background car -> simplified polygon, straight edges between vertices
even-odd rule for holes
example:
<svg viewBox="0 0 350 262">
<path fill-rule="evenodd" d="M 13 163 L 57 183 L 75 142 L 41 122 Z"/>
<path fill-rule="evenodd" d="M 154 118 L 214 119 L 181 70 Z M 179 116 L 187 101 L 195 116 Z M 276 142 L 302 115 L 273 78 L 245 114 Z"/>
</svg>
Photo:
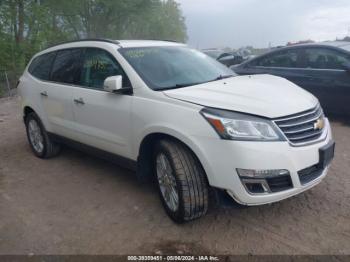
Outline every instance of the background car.
<svg viewBox="0 0 350 262">
<path fill-rule="evenodd" d="M 240 48 L 234 52 L 232 53 L 235 55 L 241 56 L 243 61 L 242 62 L 252 59 L 257 56 L 253 54 L 251 50 L 245 47 L 241 47 L 243 48 Z"/>
<path fill-rule="evenodd" d="M 225 52 L 219 49 L 204 49 L 206 50 L 202 50 L 202 52 L 215 59 L 228 67 L 239 64 L 243 62 L 243 58 L 241 55 L 235 54 L 229 52 Z"/>
<path fill-rule="evenodd" d="M 315 44 L 305 44 L 288 47 L 280 48 L 231 68 L 239 75 L 260 74 L 270 74 L 283 77 L 291 81 L 315 95 L 319 100 L 326 113 L 334 115 L 343 115 L 350 116 L 350 42 L 335 41 L 337 42 L 326 42 Z"/>
</svg>

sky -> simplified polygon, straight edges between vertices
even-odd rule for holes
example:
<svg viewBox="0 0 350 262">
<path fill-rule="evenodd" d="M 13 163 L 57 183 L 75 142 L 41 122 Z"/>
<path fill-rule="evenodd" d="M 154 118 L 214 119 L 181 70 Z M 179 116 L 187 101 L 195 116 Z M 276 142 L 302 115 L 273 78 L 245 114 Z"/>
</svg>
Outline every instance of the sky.
<svg viewBox="0 0 350 262">
<path fill-rule="evenodd" d="M 188 36 L 188 44 L 197 48 L 224 47 L 238 48 L 244 46 L 251 45 L 255 47 L 267 47 L 271 44 L 273 46 L 284 45 L 288 42 L 311 39 L 318 41 L 333 40 L 350 35 L 350 0 L 176 0 L 180 5 L 186 20 Z"/>
</svg>

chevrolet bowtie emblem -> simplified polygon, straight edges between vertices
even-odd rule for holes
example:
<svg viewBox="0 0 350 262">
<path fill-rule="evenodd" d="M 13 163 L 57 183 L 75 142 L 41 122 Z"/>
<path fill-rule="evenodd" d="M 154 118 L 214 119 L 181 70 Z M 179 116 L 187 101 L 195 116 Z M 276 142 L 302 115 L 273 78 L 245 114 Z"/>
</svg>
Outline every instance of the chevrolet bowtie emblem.
<svg viewBox="0 0 350 262">
<path fill-rule="evenodd" d="M 314 124 L 314 130 L 319 130 L 323 129 L 324 125 L 324 121 L 323 118 L 319 118 Z"/>
</svg>

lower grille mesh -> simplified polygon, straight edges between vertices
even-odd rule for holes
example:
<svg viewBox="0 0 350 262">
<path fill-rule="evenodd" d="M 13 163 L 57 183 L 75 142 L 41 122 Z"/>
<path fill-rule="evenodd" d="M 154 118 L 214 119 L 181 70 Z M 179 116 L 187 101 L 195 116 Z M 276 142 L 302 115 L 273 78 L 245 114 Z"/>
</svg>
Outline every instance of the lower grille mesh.
<svg viewBox="0 0 350 262">
<path fill-rule="evenodd" d="M 273 192 L 278 192 L 283 191 L 288 189 L 293 188 L 292 180 L 291 179 L 290 175 L 282 175 L 284 176 L 279 176 L 267 178 L 266 179 L 267 182 L 272 193 Z"/>
<path fill-rule="evenodd" d="M 320 165 L 315 165 L 310 167 L 309 167 L 299 171 L 298 172 L 299 179 L 302 185 L 304 185 L 312 181 L 321 175 L 324 169 L 320 167 L 318 166 Z"/>
</svg>

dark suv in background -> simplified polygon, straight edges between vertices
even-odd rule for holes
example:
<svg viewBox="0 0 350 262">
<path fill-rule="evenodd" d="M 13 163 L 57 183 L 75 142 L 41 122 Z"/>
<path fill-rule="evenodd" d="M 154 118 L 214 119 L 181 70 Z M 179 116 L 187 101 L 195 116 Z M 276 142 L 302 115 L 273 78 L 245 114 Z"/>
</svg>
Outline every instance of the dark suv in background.
<svg viewBox="0 0 350 262">
<path fill-rule="evenodd" d="M 232 68 L 238 75 L 261 74 L 270 74 L 283 77 L 291 81 L 315 95 L 319 100 L 325 112 L 334 115 L 345 115 L 350 117 L 350 42 L 335 41 L 337 42 L 326 42 L 314 44 L 304 44 L 281 48 L 275 50 L 268 53 L 245 62 L 237 66 Z"/>
</svg>

